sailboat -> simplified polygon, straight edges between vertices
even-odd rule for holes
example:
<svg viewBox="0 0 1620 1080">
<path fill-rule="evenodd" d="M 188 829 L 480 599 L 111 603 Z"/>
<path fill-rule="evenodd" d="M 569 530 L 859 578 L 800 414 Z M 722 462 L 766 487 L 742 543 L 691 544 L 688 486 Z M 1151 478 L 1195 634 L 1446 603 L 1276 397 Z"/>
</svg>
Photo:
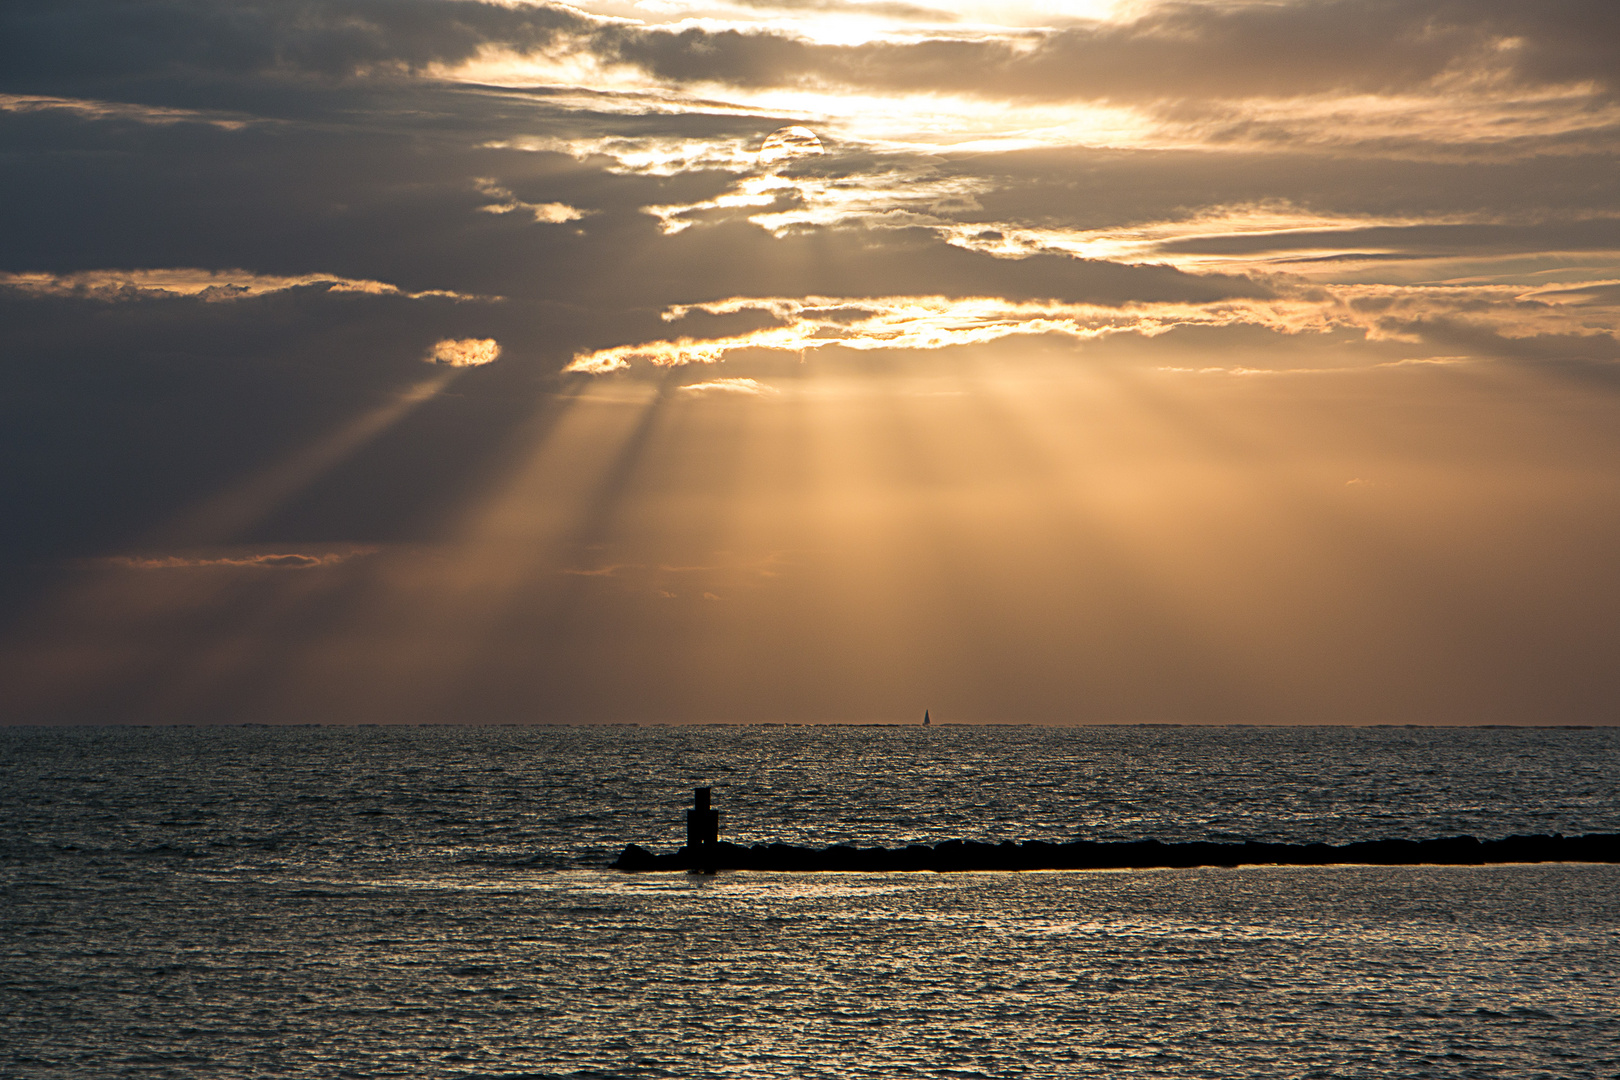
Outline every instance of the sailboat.
<svg viewBox="0 0 1620 1080">
<path fill-rule="evenodd" d="M 922 722 L 922 726 L 930 726 L 930 719 L 929 715 L 928 710 L 925 709 L 925 713 Z"/>
</svg>

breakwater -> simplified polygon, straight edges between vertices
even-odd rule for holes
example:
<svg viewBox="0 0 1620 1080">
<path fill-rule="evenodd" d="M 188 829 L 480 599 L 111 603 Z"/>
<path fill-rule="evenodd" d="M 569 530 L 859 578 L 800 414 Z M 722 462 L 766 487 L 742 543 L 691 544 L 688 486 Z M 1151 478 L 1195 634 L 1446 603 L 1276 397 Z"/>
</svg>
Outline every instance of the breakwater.
<svg viewBox="0 0 1620 1080">
<path fill-rule="evenodd" d="M 1390 839 L 1343 844 L 1229 843 L 1096 842 L 1082 841 L 1059 844 L 1042 841 L 988 843 L 954 840 L 932 846 L 912 845 L 897 848 L 840 846 L 808 848 L 777 843 L 746 845 L 723 842 L 691 844 L 669 854 L 657 854 L 634 843 L 626 847 L 612 866 L 628 872 L 745 870 L 801 872 L 864 872 L 1186 868 L 1249 865 L 1320 866 L 1354 864 L 1411 865 L 1469 865 L 1552 862 L 1620 863 L 1620 833 L 1567 837 L 1556 835 L 1516 835 L 1485 841 L 1468 835 L 1425 840 Z"/>
</svg>

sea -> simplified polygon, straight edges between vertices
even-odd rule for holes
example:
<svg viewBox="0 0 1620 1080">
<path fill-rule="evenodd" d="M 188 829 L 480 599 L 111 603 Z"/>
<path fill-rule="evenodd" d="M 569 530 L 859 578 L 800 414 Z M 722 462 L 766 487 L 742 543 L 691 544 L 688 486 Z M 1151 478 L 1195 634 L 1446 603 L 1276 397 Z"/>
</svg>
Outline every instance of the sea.
<svg viewBox="0 0 1620 1080">
<path fill-rule="evenodd" d="M 609 865 L 625 844 L 677 848 L 694 786 L 712 785 L 725 840 L 890 846 L 955 839 L 1311 841 L 1620 831 L 1620 729 L 917 726 L 152 727 L 0 728 L 0 1077 L 600 1078 L 731 1077 L 1391 1077 L 1620 1078 L 1620 865 L 1250 867 L 1129 871 L 848 874 L 623 874 Z"/>
</svg>

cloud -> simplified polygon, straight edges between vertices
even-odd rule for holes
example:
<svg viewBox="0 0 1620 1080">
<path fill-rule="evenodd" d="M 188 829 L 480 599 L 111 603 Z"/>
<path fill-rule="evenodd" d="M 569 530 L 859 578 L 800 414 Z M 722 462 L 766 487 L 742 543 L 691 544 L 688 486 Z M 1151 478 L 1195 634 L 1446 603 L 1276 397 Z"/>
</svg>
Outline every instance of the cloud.
<svg viewBox="0 0 1620 1080">
<path fill-rule="evenodd" d="M 0 40 L 9 43 L 0 60 L 9 81 L 94 77 L 100 79 L 159 72 L 300 73 L 336 77 L 372 72 L 417 71 L 430 65 L 465 61 L 494 44 L 524 52 L 552 47 L 563 33 L 587 33 L 601 24 L 564 5 L 430 0 L 320 0 L 295 4 L 268 0 L 78 0 L 65 4 L 8 6 L 0 14 Z"/>
<path fill-rule="evenodd" d="M 953 22 L 961 17 L 947 9 L 880 0 L 731 0 L 742 7 L 772 11 L 829 13 L 870 16 L 875 18 L 935 22 Z"/>
<path fill-rule="evenodd" d="M 1252 303 L 1236 301 L 1213 304 L 1139 304 L 1120 309 L 1096 305 L 1011 301 L 996 297 L 911 296 L 840 298 L 812 297 L 796 298 L 734 298 L 714 303 L 671 308 L 664 317 L 675 322 L 698 310 L 712 314 L 749 310 L 770 311 L 782 324 L 739 335 L 709 339 L 678 337 L 577 354 L 564 371 L 597 375 L 629 369 L 635 363 L 672 367 L 723 362 L 729 355 L 757 350 L 803 355 L 831 347 L 861 352 L 935 350 L 990 343 L 1012 337 L 1049 335 L 1083 341 L 1125 332 L 1153 337 L 1179 327 L 1261 325 L 1286 332 L 1327 331 L 1336 319 L 1320 302 L 1305 300 Z"/>
<path fill-rule="evenodd" d="M 732 395 L 763 396 L 780 393 L 776 388 L 751 378 L 721 378 L 702 382 L 682 385 L 679 390 L 684 393 L 699 395 L 720 394 Z"/>
<path fill-rule="evenodd" d="M 277 275 L 241 270 L 210 270 L 194 268 L 106 270 L 83 270 L 67 273 L 29 272 L 0 272 L 0 287 L 34 295 L 74 296 L 112 301 L 142 294 L 169 294 L 211 301 L 239 300 L 292 289 L 311 288 L 334 293 L 357 293 L 378 296 L 400 296 L 411 299 L 437 297 L 457 300 L 498 301 L 500 297 L 476 296 L 440 289 L 406 292 L 395 285 L 372 280 L 358 280 L 323 274 Z"/>
<path fill-rule="evenodd" d="M 832 85 L 882 91 L 1050 99 L 1149 100 L 1303 96 L 1330 92 L 1385 93 L 1491 79 L 1522 87 L 1590 83 L 1612 92 L 1620 66 L 1620 17 L 1606 0 L 1546 0 L 1531 7 L 1511 0 L 1321 0 L 1258 4 L 1162 3 L 1127 21 L 1083 22 L 1045 31 L 1029 29 L 852 45 L 817 44 L 799 36 L 749 27 L 651 27 L 593 17 L 561 4 L 511 4 L 462 0 L 321 0 L 292 5 L 261 0 L 83 0 L 61 5 L 10 5 L 0 20 L 0 39 L 12 44 L 0 57 L 13 85 L 167 72 L 299 73 L 336 77 L 453 67 L 499 49 L 526 56 L 587 58 L 600 65 L 629 65 L 659 80 L 753 87 Z M 885 18 L 930 17 L 927 11 L 878 5 L 838 5 Z"/>
<path fill-rule="evenodd" d="M 501 351 L 499 343 L 494 339 L 465 338 L 461 339 L 443 339 L 436 342 L 425 359 L 429 362 L 455 367 L 470 367 L 487 365 L 499 358 Z"/>
<path fill-rule="evenodd" d="M 1563 253 L 1620 251 L 1620 215 L 1565 222 L 1549 221 L 1527 224 L 1490 221 L 1464 222 L 1349 223 L 1341 228 L 1261 228 L 1240 232 L 1219 226 L 1199 228 L 1196 221 L 1183 229 L 1200 235 L 1164 237 L 1153 250 L 1167 254 L 1235 255 L 1308 250 L 1419 252 L 1425 256 L 1479 254 L 1496 255 L 1534 250 L 1554 250 Z"/>
<path fill-rule="evenodd" d="M 1090 23 L 1052 31 L 906 42 L 875 42 L 852 46 L 824 45 L 767 33 L 603 27 L 592 39 L 596 51 L 677 81 L 711 81 L 751 87 L 792 85 L 815 81 L 871 90 L 1063 99 L 1137 99 L 1292 97 L 1332 92 L 1382 93 L 1434 87 L 1446 80 L 1499 79 L 1518 85 L 1565 85 L 1592 81 L 1612 91 L 1620 62 L 1620 25 L 1613 7 L 1599 0 L 1557 0 L 1531 8 L 1506 0 L 1321 0 L 1261 4 L 1160 3 L 1132 21 Z"/>
<path fill-rule="evenodd" d="M 1549 296 L 1573 295 L 1586 303 L 1549 301 L 1537 292 L 1511 286 L 1300 285 L 1267 300 L 1238 299 L 1207 304 L 1141 303 L 1118 308 L 1098 305 L 1011 301 L 995 297 L 904 296 L 849 298 L 739 297 L 713 303 L 673 307 L 663 314 L 666 321 L 679 322 L 694 313 L 770 312 L 777 324 L 745 333 L 711 338 L 679 336 L 578 353 L 564 371 L 596 375 L 628 370 L 641 363 L 659 369 L 725 362 L 730 356 L 758 352 L 809 355 L 821 350 L 884 351 L 930 351 L 986 344 L 1014 337 L 1050 336 L 1084 343 L 1124 334 L 1153 338 L 1176 330 L 1251 327 L 1282 335 L 1325 334 L 1348 330 L 1368 340 L 1472 345 L 1479 355 L 1530 359 L 1562 350 L 1590 359 L 1608 360 L 1620 355 L 1620 319 L 1593 321 L 1600 291 L 1555 290 Z M 734 389 L 719 380 L 682 389 Z"/>
<path fill-rule="evenodd" d="M 94 120 L 115 120 L 164 125 L 193 122 L 202 122 L 227 130 L 236 130 L 256 121 L 252 117 L 241 115 L 224 115 L 204 110 L 155 106 L 133 103 L 40 95 L 0 94 L 0 112 L 25 113 L 59 111 Z"/>
<path fill-rule="evenodd" d="M 232 568 L 263 570 L 308 570 L 335 566 L 354 558 L 375 554 L 376 548 L 360 548 L 341 552 L 272 552 L 209 556 L 187 555 L 125 555 L 108 557 L 102 561 L 111 566 L 138 571 L 151 571 Z"/>
<path fill-rule="evenodd" d="M 537 223 L 559 224 L 582 219 L 586 212 L 562 203 L 531 203 L 520 200 L 510 191 L 499 186 L 491 178 L 479 178 L 475 183 L 481 193 L 498 201 L 479 207 L 482 212 L 497 214 L 512 213 L 521 210 L 530 214 Z"/>
<path fill-rule="evenodd" d="M 842 169 L 825 176 L 806 168 L 787 175 L 778 172 L 740 177 L 728 190 L 712 198 L 688 204 L 650 205 L 644 210 L 658 218 L 664 231 L 672 234 L 693 226 L 741 217 L 779 236 L 798 227 L 852 224 L 890 228 L 942 226 L 982 209 L 977 197 L 992 187 L 986 178 L 951 174 L 935 169 L 897 167 L 887 161 L 870 170 Z"/>
</svg>

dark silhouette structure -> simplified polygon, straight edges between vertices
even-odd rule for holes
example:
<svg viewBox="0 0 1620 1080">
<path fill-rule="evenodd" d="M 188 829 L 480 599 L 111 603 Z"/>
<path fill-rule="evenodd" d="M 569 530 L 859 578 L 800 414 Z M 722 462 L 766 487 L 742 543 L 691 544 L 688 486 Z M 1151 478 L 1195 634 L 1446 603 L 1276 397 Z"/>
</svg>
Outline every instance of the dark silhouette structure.
<svg viewBox="0 0 1620 1080">
<path fill-rule="evenodd" d="M 695 852 L 718 843 L 719 819 L 719 812 L 711 807 L 711 787 L 699 787 L 694 790 L 694 808 L 687 810 L 687 849 Z"/>
<path fill-rule="evenodd" d="M 1053 843 L 1042 841 L 988 843 L 958 840 L 892 849 L 843 846 L 812 849 L 778 843 L 747 846 L 717 841 L 717 812 L 705 809 L 689 811 L 689 844 L 675 853 L 660 855 L 634 844 L 627 846 L 613 865 L 625 871 L 691 870 L 850 871 L 861 872 L 1164 868 L 1254 865 L 1467 865 L 1560 862 L 1620 863 L 1620 833 L 1569 837 L 1558 835 L 1521 835 L 1489 840 L 1466 836 L 1421 840 L 1387 839 L 1332 846 L 1324 844 L 1188 842 L 1166 844 L 1158 841 Z M 706 789 L 699 789 L 700 807 L 707 807 Z M 693 821 L 701 821 L 706 832 L 694 833 Z"/>
</svg>

